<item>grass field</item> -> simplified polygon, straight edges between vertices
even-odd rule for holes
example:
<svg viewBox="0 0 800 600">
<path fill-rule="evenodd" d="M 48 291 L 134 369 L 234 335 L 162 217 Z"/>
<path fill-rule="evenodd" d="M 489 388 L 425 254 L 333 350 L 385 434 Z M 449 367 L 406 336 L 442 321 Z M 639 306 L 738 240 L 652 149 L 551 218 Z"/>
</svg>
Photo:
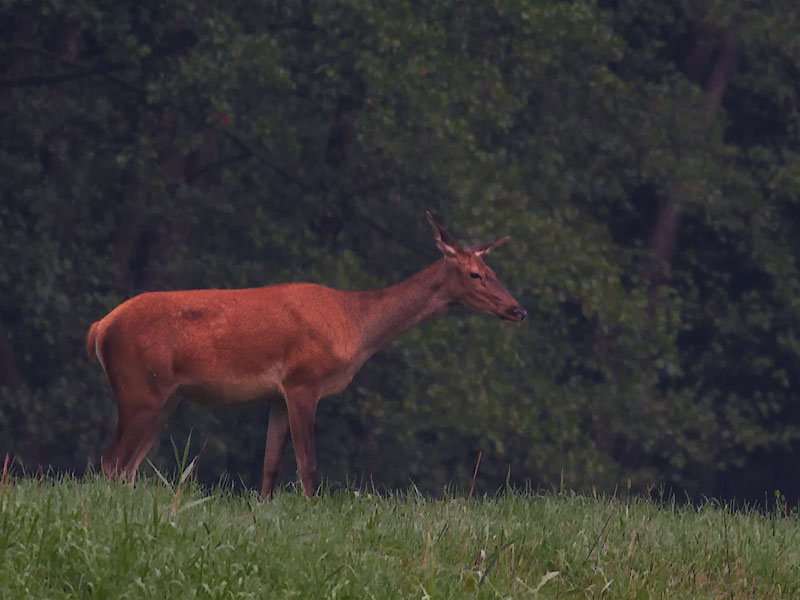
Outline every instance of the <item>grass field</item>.
<svg viewBox="0 0 800 600">
<path fill-rule="evenodd" d="M 0 599 L 111 598 L 607 598 L 800 598 L 800 520 L 777 503 L 772 513 L 732 509 L 710 502 L 699 508 L 632 498 L 594 498 L 555 492 L 540 494 L 508 491 L 489 498 L 451 495 L 430 499 L 413 491 L 384 497 L 357 490 L 330 491 L 310 501 L 294 490 L 280 491 L 270 503 L 260 503 L 256 494 L 238 494 L 224 488 L 201 489 L 190 481 L 180 485 L 155 478 L 128 485 L 110 483 L 97 476 L 79 480 L 64 478 L 9 478 L 0 488 Z"/>
</svg>

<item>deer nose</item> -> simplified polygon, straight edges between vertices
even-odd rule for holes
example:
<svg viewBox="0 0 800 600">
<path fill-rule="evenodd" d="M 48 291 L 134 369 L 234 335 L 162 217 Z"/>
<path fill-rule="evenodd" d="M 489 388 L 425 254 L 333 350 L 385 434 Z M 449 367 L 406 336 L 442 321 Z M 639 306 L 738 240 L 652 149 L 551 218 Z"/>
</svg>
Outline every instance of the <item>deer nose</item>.
<svg viewBox="0 0 800 600">
<path fill-rule="evenodd" d="M 520 321 L 524 320 L 527 314 L 526 310 L 520 306 L 516 306 L 518 307 L 513 308 L 511 312 L 512 316 Z"/>
</svg>

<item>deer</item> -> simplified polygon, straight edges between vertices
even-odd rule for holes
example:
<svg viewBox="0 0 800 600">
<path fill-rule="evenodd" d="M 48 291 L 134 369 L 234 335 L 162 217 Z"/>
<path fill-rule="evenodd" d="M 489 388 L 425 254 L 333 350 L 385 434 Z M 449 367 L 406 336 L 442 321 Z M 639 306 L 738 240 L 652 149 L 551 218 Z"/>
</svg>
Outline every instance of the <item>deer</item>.
<svg viewBox="0 0 800 600">
<path fill-rule="evenodd" d="M 502 285 L 483 257 L 508 241 L 509 237 L 464 248 L 426 211 L 441 258 L 424 270 L 390 287 L 366 291 L 345 291 L 311 283 L 287 283 L 247 289 L 213 289 L 145 292 L 128 299 L 89 327 L 86 343 L 87 354 L 101 365 L 116 401 L 118 421 L 108 449 L 101 459 L 102 472 L 109 478 L 133 482 L 139 466 L 166 425 L 180 398 L 211 407 L 270 403 L 260 498 L 271 498 L 290 433 L 302 489 L 309 498 L 314 496 L 316 471 L 315 416 L 320 399 L 342 392 L 372 354 L 421 322 L 444 313 L 456 304 L 518 324 L 527 313 Z"/>
</svg>

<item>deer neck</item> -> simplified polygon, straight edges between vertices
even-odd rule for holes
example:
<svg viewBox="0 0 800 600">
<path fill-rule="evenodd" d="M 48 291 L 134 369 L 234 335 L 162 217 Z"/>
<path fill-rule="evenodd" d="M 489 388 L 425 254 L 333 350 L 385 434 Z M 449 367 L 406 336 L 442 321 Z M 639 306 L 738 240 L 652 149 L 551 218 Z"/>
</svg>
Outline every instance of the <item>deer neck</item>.
<svg viewBox="0 0 800 600">
<path fill-rule="evenodd" d="M 358 313 L 357 317 L 362 333 L 362 348 L 366 355 L 365 359 L 422 321 L 444 313 L 454 300 L 446 284 L 446 269 L 445 260 L 441 259 L 426 269 L 395 285 L 382 289 L 360 292 L 353 292 Z"/>
</svg>

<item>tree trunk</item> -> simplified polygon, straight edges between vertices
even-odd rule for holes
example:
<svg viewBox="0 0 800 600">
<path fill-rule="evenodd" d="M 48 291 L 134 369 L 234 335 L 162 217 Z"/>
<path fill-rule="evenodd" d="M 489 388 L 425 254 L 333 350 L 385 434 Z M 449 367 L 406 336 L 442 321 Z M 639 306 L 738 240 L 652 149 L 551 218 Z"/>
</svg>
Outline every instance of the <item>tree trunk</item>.
<svg viewBox="0 0 800 600">
<path fill-rule="evenodd" d="M 718 53 L 713 52 L 713 41 L 708 38 L 719 33 L 706 27 L 698 27 L 699 33 L 692 52 L 687 58 L 684 65 L 684 71 L 690 79 L 702 86 L 708 97 L 707 107 L 702 117 L 701 130 L 707 134 L 711 127 L 716 112 L 720 105 L 730 77 L 737 67 L 739 54 L 739 41 L 733 29 L 727 29 L 723 34 L 722 45 Z M 650 242 L 650 260 L 644 270 L 645 277 L 651 292 L 667 279 L 668 266 L 676 249 L 677 234 L 680 218 L 680 209 L 674 197 L 675 191 L 681 187 L 675 181 L 668 192 L 658 216 Z M 713 57 L 714 63 L 710 64 Z"/>
</svg>

